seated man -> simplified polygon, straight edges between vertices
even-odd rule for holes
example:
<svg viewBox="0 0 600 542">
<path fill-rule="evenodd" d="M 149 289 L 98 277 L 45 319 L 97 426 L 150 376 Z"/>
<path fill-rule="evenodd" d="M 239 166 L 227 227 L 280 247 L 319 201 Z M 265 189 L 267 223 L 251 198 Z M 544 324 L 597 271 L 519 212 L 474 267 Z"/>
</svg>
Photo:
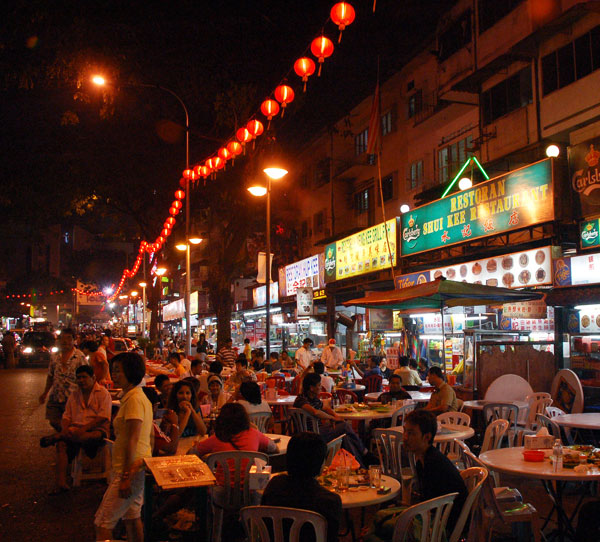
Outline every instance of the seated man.
<svg viewBox="0 0 600 542">
<path fill-rule="evenodd" d="M 69 490 L 67 482 L 67 471 L 68 463 L 74 459 L 82 448 L 88 457 L 94 458 L 103 444 L 105 438 L 109 436 L 112 400 L 109 392 L 95 381 L 94 372 L 91 366 L 84 365 L 76 368 L 76 377 L 78 388 L 71 393 L 67 401 L 61 422 L 62 428 L 61 432 L 42 439 L 42 445 L 46 446 L 56 443 L 57 458 L 56 467 L 56 488 L 49 494 L 56 495 Z"/>
<path fill-rule="evenodd" d="M 363 379 L 369 377 L 367 376 L 376 375 L 381 376 L 383 379 L 383 376 L 379 367 L 382 358 L 379 356 L 373 355 L 369 357 L 368 365 L 368 369 L 363 372 L 359 367 L 354 360 L 350 361 L 353 368 Z M 380 382 L 378 391 L 381 391 L 382 387 L 382 383 Z"/>
<path fill-rule="evenodd" d="M 228 392 L 239 387 L 244 381 L 256 381 L 257 379 L 255 374 L 248 369 L 248 362 L 245 356 L 242 354 L 235 360 L 235 371 L 229 378 L 225 387 Z"/>
<path fill-rule="evenodd" d="M 156 389 L 159 394 L 159 408 L 167 408 L 168 400 L 170 391 L 172 387 L 172 383 L 167 375 L 158 375 L 155 379 L 154 384 Z"/>
<path fill-rule="evenodd" d="M 294 403 L 294 408 L 302 409 L 319 419 L 319 430 L 322 437 L 328 442 L 344 434 L 346 435 L 343 440 L 343 448 L 353 454 L 359 463 L 364 467 L 365 465 L 364 457 L 368 452 L 361 440 L 356 434 L 350 425 L 337 415 L 333 409 L 324 405 L 319 396 L 321 389 L 321 376 L 315 373 L 307 373 L 302 382 L 302 394 L 298 395 Z"/>
<path fill-rule="evenodd" d="M 437 366 L 433 366 L 429 369 L 428 376 L 428 381 L 435 389 L 431 396 L 430 401 L 424 409 L 429 411 L 437 415 L 446 412 L 458 410 L 458 405 L 456 395 L 452 387 L 445 382 L 441 368 Z"/>
<path fill-rule="evenodd" d="M 401 377 L 403 386 L 422 386 L 422 381 L 417 371 L 410 368 L 409 365 L 409 358 L 406 356 L 401 356 L 399 360 L 400 367 L 393 372 Z"/>
<path fill-rule="evenodd" d="M 424 501 L 454 492 L 458 493 L 450 513 L 446 532 L 451 533 L 460 514 L 468 493 L 465 485 L 455 465 L 433 445 L 434 440 L 437 430 L 437 420 L 434 414 L 420 409 L 408 414 L 404 423 L 403 440 L 407 450 L 414 454 L 416 463 L 416 471 L 421 500 Z"/>
<path fill-rule="evenodd" d="M 287 472 L 274 476 L 269 482 L 262 496 L 261 505 L 268 506 L 281 506 L 313 511 L 323 515 L 327 521 L 327 542 L 334 542 L 338 541 L 338 532 L 342 515 L 342 508 L 340 496 L 322 487 L 315 478 L 320 474 L 322 465 L 327 453 L 327 449 L 324 441 L 318 434 L 304 432 L 294 435 L 289 441 L 286 454 L 287 466 Z M 303 526 L 300 536 L 300 540 L 314 540 L 311 526 Z"/>
<path fill-rule="evenodd" d="M 190 369 L 188 377 L 189 376 L 199 378 L 203 371 L 203 367 L 202 369 L 203 364 L 201 360 L 197 359 L 192 359 Z"/>
<path fill-rule="evenodd" d="M 328 393 L 332 393 L 332 390 L 335 384 L 335 383 L 332 377 L 324 375 L 325 368 L 324 363 L 320 361 L 317 361 L 312 364 L 313 369 L 316 374 L 320 375 L 321 379 L 321 386 L 324 391 Z"/>
<path fill-rule="evenodd" d="M 277 352 L 270 352 L 269 360 L 264 363 L 264 369 L 269 373 L 280 371 L 282 369 L 282 365 L 279 359 L 279 356 Z"/>
<path fill-rule="evenodd" d="M 198 379 L 200 383 L 200 390 L 207 394 L 209 393 L 208 380 L 213 376 L 217 376 L 221 377 L 221 374 L 223 370 L 223 366 L 221 362 L 217 361 L 212 361 L 209 366 L 209 370 L 207 373 L 203 373 Z"/>
<path fill-rule="evenodd" d="M 405 390 L 403 389 L 401 377 L 397 374 L 391 374 L 389 380 L 389 391 L 381 394 L 378 399 L 382 404 L 392 403 L 393 400 L 410 400 L 411 398 L 410 394 Z"/>
</svg>

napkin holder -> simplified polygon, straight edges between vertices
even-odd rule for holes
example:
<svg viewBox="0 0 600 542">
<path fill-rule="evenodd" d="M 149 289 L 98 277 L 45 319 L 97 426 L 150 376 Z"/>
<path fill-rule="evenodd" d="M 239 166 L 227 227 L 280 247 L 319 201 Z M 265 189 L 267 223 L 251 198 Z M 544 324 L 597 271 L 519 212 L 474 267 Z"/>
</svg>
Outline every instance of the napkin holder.
<svg viewBox="0 0 600 542">
<path fill-rule="evenodd" d="M 260 460 L 254 460 L 259 463 L 251 466 L 248 474 L 249 478 L 249 490 L 264 490 L 266 487 L 271 477 L 272 471 L 272 466 L 264 464 L 264 462 Z"/>
<path fill-rule="evenodd" d="M 524 450 L 545 449 L 549 449 L 553 448 L 555 438 L 551 435 L 525 435 L 524 440 Z"/>
</svg>

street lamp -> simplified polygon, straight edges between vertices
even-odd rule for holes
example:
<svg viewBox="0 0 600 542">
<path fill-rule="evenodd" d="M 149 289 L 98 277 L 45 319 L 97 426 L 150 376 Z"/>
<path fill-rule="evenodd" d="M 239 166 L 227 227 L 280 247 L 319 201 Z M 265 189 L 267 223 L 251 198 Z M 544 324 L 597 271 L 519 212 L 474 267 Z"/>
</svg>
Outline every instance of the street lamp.
<svg viewBox="0 0 600 542">
<path fill-rule="evenodd" d="M 185 295 L 186 301 L 186 331 L 187 335 L 186 346 L 186 350 L 188 350 L 191 355 L 191 301 L 190 303 L 191 295 L 191 245 L 197 245 L 202 242 L 202 238 L 192 235 L 193 236 L 187 235 L 187 241 L 183 240 L 176 243 L 175 248 L 181 252 L 186 251 L 186 291 Z"/>
<path fill-rule="evenodd" d="M 146 338 L 146 291 L 147 283 L 145 282 L 140 282 L 139 285 L 142 289 L 142 301 L 143 305 L 142 309 L 143 313 L 143 318 L 142 337 Z"/>
<path fill-rule="evenodd" d="M 137 327 L 137 302 L 138 292 L 134 290 L 135 291 L 130 291 L 130 297 L 132 298 L 133 310 L 133 322 Z"/>
<path fill-rule="evenodd" d="M 185 118 L 186 164 L 185 169 L 189 170 L 189 115 L 188 110 L 184 102 L 179 95 L 170 89 L 159 85 L 152 85 L 140 83 L 123 85 L 127 87 L 150 88 L 155 88 L 166 92 L 170 94 L 177 100 L 184 110 Z M 186 293 L 185 297 L 186 311 L 186 354 L 191 357 L 191 336 L 190 313 L 190 306 L 191 274 L 190 270 L 191 264 L 188 251 L 186 259 Z M 185 180 L 185 190 L 186 194 L 185 203 L 185 225 L 186 237 L 189 237 L 191 223 L 190 214 L 190 195 L 189 191 L 190 185 L 190 180 L 186 175 Z M 103 86 L 107 85 L 105 78 L 99 75 L 92 76 L 92 82 L 99 86 Z"/>
<path fill-rule="evenodd" d="M 270 354 L 270 294 L 271 272 L 270 224 L 271 218 L 270 205 L 271 185 L 273 180 L 278 180 L 287 175 L 288 171 L 281 167 L 270 166 L 263 169 L 267 177 L 267 185 L 256 185 L 248 187 L 248 191 L 254 196 L 259 197 L 267 195 L 266 206 L 266 256 L 265 254 L 266 270 L 265 284 L 266 290 L 266 359 L 268 359 Z"/>
</svg>

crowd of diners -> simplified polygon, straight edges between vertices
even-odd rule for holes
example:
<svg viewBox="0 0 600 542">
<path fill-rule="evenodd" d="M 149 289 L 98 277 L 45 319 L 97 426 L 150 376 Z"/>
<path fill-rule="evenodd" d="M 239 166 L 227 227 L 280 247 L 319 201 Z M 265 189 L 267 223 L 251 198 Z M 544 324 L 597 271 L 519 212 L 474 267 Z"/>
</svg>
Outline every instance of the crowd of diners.
<svg viewBox="0 0 600 542">
<path fill-rule="evenodd" d="M 246 353 L 236 354 L 229 340 L 210 362 L 201 341 L 193 360 L 177 352 L 169 352 L 164 362 L 146 360 L 140 352 L 113 353 L 110 348 L 110 336 L 81 340 L 78 346 L 73 331 L 66 329 L 61 332 L 59 350 L 50 363 L 45 389 L 38 400 L 46 405 L 46 417 L 55 432 L 41 439 L 42 447 L 54 446 L 56 450 L 55 486 L 50 494 L 57 497 L 69 491 L 68 465 L 81 452 L 92 459 L 99 454 L 107 439 L 112 439 L 112 471 L 109 483 L 94 519 L 96 540 L 112 539 L 114 530 L 121 519 L 128 541 L 144 540 L 141 516 L 144 491 L 144 457 L 175 454 L 181 438 L 196 437 L 188 452 L 203 458 L 214 452 L 242 450 L 275 453 L 278 446 L 250 422 L 249 414 L 271 411 L 258 382 L 260 373 L 283 371 L 295 376 L 294 384 L 299 391 L 293 405 L 318 419 L 320 433 L 296 432 L 287 446 L 286 471 L 273 477 L 262 494 L 255 494 L 255 504 L 284 506 L 320 512 L 328 521 L 328 541 L 337 540 L 342 514 L 340 495 L 320 486 L 317 480 L 325 458 L 327 442 L 344 435 L 343 446 L 364 467 L 380 462 L 368 449 L 368 435 L 360 435 L 321 397 L 332 392 L 334 381 L 327 373 L 347 364 L 332 339 L 319 359 L 312 355 L 310 340 L 306 340 L 293 360 L 286 352 L 274 353 L 266 361 L 261 350 L 244 349 Z M 424 500 L 454 492 L 458 493 L 448 521 L 448 530 L 454 525 L 467 495 L 467 490 L 457 468 L 433 443 L 438 427 L 436 415 L 457 409 L 457 398 L 438 367 L 429 367 L 426 377 L 434 389 L 429 404 L 408 414 L 404 421 L 403 446 L 414 455 L 420 498 Z M 401 358 L 399 369 L 387 375 L 390 387 L 379 396 L 383 404 L 411 398 L 405 389 L 422 385 L 424 376 L 409 358 Z M 184 506 L 192 506 L 193 494 L 185 490 L 172 493 L 152 511 L 157 525 L 169 514 Z M 373 374 L 384 376 L 379 357 L 373 355 L 365 368 L 349 362 L 362 378 Z M 118 410 L 114 407 L 110 388 L 118 389 Z M 223 484 L 223 473 L 216 471 L 217 487 Z M 219 500 L 219 491 L 214 490 L 211 498 Z M 145 382 L 154 376 L 152 387 Z"/>
</svg>

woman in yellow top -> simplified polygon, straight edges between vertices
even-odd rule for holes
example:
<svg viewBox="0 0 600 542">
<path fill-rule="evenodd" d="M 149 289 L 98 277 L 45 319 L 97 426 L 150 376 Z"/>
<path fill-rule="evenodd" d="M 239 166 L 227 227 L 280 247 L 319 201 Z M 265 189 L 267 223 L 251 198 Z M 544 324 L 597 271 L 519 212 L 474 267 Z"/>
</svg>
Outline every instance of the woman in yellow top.
<svg viewBox="0 0 600 542">
<path fill-rule="evenodd" d="M 113 539 L 112 532 L 119 519 L 123 519 L 126 527 L 128 541 L 143 542 L 143 528 L 141 518 L 144 490 L 144 478 L 143 459 L 152 455 L 151 439 L 153 415 L 152 406 L 139 385 L 145 374 L 145 364 L 141 356 L 133 352 L 117 354 L 112 360 L 113 368 L 112 380 L 123 390 L 120 408 L 113 422 L 116 437 L 112 452 L 112 480 L 107 489 L 95 516 L 96 540 Z"/>
</svg>

